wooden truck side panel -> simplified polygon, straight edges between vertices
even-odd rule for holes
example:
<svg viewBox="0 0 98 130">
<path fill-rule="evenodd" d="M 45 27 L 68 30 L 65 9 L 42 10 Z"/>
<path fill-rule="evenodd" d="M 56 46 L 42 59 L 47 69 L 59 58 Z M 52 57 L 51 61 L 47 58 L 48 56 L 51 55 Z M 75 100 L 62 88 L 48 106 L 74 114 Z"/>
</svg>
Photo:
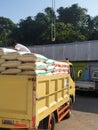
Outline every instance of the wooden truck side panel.
<svg viewBox="0 0 98 130">
<path fill-rule="evenodd" d="M 36 87 L 37 85 L 36 92 L 36 110 L 35 108 L 36 112 L 36 124 L 37 126 L 40 120 L 41 120 L 50 114 L 57 109 L 62 105 L 65 103 L 69 102 L 69 95 L 67 83 L 69 82 L 69 76 L 67 75 L 55 75 L 53 76 L 40 76 L 42 77 L 38 76 L 37 78 Z"/>
<path fill-rule="evenodd" d="M 69 103 L 69 93 L 68 84 L 70 85 L 69 81 L 70 75 L 55 75 L 33 76 L 29 76 L 7 75 L 1 75 L 0 78 L 0 127 L 5 128 L 34 128 L 38 126 L 40 121 L 50 114 L 56 110 L 62 105 L 66 103 Z"/>
</svg>

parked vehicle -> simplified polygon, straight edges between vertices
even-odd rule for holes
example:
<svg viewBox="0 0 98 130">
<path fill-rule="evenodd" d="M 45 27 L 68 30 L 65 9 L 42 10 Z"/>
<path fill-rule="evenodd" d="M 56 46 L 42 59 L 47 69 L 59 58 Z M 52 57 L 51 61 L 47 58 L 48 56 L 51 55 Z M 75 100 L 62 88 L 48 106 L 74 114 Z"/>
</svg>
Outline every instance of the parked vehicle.
<svg viewBox="0 0 98 130">
<path fill-rule="evenodd" d="M 22 75 L 0 75 L 0 128 L 8 128 L 13 130 L 17 128 L 18 129 L 22 128 L 25 129 L 45 129 L 49 129 L 54 130 L 55 124 L 55 122 L 60 122 L 63 118 L 68 117 L 70 117 L 71 113 L 71 104 L 75 102 L 75 84 L 73 78 L 73 74 L 72 65 L 70 65 L 71 69 L 71 74 L 67 74 L 57 75 L 59 74 L 53 75 L 40 75 L 34 76 Z"/>
<path fill-rule="evenodd" d="M 75 74 L 76 86 L 76 90 L 87 91 L 98 91 L 98 63 L 96 62 L 75 62 L 73 63 L 74 65 Z"/>
</svg>

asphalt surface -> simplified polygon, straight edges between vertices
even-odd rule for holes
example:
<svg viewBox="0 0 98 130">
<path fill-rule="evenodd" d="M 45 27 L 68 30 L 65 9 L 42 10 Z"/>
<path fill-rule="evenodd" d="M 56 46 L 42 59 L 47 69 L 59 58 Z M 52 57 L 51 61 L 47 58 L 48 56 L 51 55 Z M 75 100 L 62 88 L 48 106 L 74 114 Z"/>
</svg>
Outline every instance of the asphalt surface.
<svg viewBox="0 0 98 130">
<path fill-rule="evenodd" d="M 60 122 L 61 123 L 56 123 L 55 130 L 98 130 L 98 92 L 96 95 L 95 93 L 81 92 L 82 93 L 77 93 L 76 96 L 76 101 L 73 106 L 71 117 L 68 119 L 66 119 Z"/>
</svg>

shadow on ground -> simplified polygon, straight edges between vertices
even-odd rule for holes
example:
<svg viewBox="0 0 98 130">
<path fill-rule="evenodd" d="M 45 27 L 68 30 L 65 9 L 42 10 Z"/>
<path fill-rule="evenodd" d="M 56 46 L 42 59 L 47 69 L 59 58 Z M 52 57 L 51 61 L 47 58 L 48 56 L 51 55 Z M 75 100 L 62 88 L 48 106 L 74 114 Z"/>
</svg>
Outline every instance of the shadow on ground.
<svg viewBox="0 0 98 130">
<path fill-rule="evenodd" d="M 76 100 L 74 104 L 73 105 L 73 110 L 81 111 L 90 113 L 94 113 L 98 114 L 98 93 L 92 92 L 76 92 Z"/>
</svg>

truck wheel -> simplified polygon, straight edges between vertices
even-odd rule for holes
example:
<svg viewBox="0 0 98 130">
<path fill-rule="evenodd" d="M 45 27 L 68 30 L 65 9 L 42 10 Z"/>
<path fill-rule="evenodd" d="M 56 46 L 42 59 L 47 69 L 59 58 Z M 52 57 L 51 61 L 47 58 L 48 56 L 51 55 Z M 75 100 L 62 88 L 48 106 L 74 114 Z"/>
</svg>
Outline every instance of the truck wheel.
<svg viewBox="0 0 98 130">
<path fill-rule="evenodd" d="M 54 130 L 55 126 L 55 118 L 54 114 L 52 114 L 50 115 L 41 121 L 39 125 L 38 129 L 45 129 Z"/>
<path fill-rule="evenodd" d="M 55 117 L 53 113 L 50 117 L 49 123 L 48 126 L 49 124 L 49 129 L 52 130 L 54 130 L 55 126 Z"/>
</svg>

